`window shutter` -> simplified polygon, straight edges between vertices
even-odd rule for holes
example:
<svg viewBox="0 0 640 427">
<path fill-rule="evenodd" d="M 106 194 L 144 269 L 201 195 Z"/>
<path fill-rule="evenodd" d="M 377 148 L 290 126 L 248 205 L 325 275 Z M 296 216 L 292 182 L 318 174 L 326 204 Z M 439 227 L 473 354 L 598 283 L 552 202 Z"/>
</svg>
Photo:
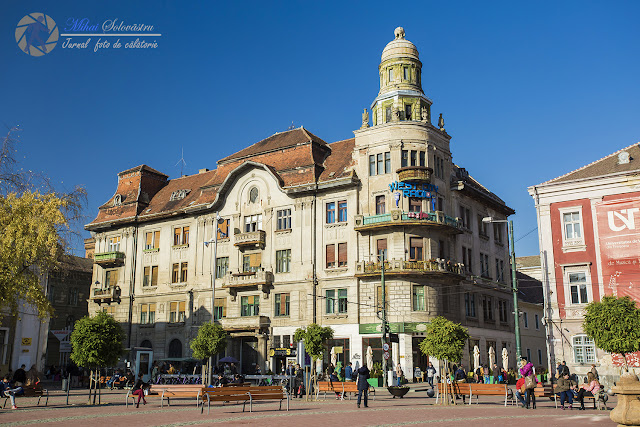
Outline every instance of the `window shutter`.
<svg viewBox="0 0 640 427">
<path fill-rule="evenodd" d="M 179 311 L 181 312 L 185 312 L 185 308 L 186 304 L 183 300 L 182 302 L 179 302 Z"/>
<path fill-rule="evenodd" d="M 151 248 L 152 246 L 152 241 L 153 233 L 149 232 L 147 232 L 146 235 L 146 249 Z"/>
<path fill-rule="evenodd" d="M 156 286 L 158 281 L 158 266 L 153 266 L 151 270 L 151 284 L 152 286 Z"/>
<path fill-rule="evenodd" d="M 378 239 L 377 242 L 377 251 L 386 250 L 387 250 L 387 239 Z"/>
<path fill-rule="evenodd" d="M 229 219 L 225 219 L 222 223 L 223 224 L 218 224 L 218 226 L 217 239 L 221 239 L 228 238 L 229 236 Z"/>
<path fill-rule="evenodd" d="M 346 265 L 347 261 L 347 243 L 339 243 L 338 246 L 338 261 L 339 265 Z"/>
<path fill-rule="evenodd" d="M 330 244 L 326 246 L 326 262 L 327 266 L 331 265 L 335 263 L 335 246 L 334 244 Z"/>
<path fill-rule="evenodd" d="M 255 254 L 250 254 L 250 258 L 249 263 L 250 261 L 250 267 L 260 267 L 261 265 L 261 253 L 257 253 Z"/>
<path fill-rule="evenodd" d="M 176 302 L 171 302 L 170 305 L 170 312 L 172 312 L 172 313 L 177 311 L 178 303 Z"/>
<path fill-rule="evenodd" d="M 160 232 L 161 231 L 155 231 L 154 233 L 154 237 L 153 248 L 159 248 Z"/>
<path fill-rule="evenodd" d="M 418 248 L 418 247 L 422 248 L 423 246 L 423 242 L 422 238 L 412 238 L 411 237 L 410 242 L 411 247 Z"/>
<path fill-rule="evenodd" d="M 286 302 L 288 295 L 289 294 L 281 294 L 280 297 L 280 313 L 278 314 L 285 315 L 286 315 Z"/>
</svg>

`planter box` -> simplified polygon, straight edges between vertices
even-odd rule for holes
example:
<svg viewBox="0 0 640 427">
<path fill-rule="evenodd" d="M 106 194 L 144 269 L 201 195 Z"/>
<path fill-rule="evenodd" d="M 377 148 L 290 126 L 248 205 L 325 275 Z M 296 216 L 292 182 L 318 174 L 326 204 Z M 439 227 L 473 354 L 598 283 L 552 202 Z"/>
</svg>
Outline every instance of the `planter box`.
<svg viewBox="0 0 640 427">
<path fill-rule="evenodd" d="M 370 378 L 367 380 L 371 387 L 382 387 L 383 385 L 383 379 L 381 378 Z"/>
</svg>

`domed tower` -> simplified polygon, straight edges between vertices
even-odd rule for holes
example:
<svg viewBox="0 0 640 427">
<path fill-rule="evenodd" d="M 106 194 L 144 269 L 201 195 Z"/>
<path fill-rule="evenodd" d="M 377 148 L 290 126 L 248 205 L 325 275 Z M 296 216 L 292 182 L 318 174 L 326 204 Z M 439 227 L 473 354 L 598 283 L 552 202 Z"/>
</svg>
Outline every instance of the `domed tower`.
<svg viewBox="0 0 640 427">
<path fill-rule="evenodd" d="M 373 125 L 401 121 L 421 121 L 431 123 L 430 110 L 432 101 L 425 96 L 421 84 L 421 72 L 422 64 L 420 60 L 418 51 L 414 44 L 405 39 L 405 33 L 403 27 L 397 27 L 395 31 L 395 39 L 388 43 L 383 50 L 379 67 L 380 85 L 380 91 L 371 106 Z"/>
</svg>

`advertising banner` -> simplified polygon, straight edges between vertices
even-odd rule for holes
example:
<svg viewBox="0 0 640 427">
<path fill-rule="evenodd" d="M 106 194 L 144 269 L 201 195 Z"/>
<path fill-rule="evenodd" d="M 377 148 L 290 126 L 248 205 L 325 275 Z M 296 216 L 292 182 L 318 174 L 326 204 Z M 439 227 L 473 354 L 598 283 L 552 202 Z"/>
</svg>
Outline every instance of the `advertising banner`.
<svg viewBox="0 0 640 427">
<path fill-rule="evenodd" d="M 601 202 L 596 204 L 596 211 L 604 289 L 604 294 L 621 297 L 628 296 L 640 303 L 640 287 L 638 283 L 640 279 L 640 198 L 628 198 Z"/>
</svg>

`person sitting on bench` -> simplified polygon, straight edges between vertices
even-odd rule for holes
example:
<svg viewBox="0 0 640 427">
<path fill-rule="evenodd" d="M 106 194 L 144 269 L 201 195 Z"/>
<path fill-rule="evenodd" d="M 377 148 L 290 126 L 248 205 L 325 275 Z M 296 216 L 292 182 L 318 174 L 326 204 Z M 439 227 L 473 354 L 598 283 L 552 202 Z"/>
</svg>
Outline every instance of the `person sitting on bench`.
<svg viewBox="0 0 640 427">
<path fill-rule="evenodd" d="M 143 404 L 146 405 L 146 400 L 144 397 L 144 389 L 149 387 L 149 385 L 143 381 L 143 374 L 139 372 L 138 377 L 138 378 L 132 390 L 132 395 L 138 396 L 136 407 L 137 408 L 139 407 L 139 403 L 141 399 L 143 400 Z"/>
<path fill-rule="evenodd" d="M 13 388 L 10 381 L 11 377 L 8 375 L 6 375 L 0 384 L 0 390 L 3 396 L 11 398 L 12 409 L 18 409 L 15 403 L 15 396 L 23 394 L 24 392 L 23 388 L 19 386 Z"/>
<path fill-rule="evenodd" d="M 588 384 L 583 384 L 579 390 L 577 394 L 577 399 L 580 403 L 580 407 L 579 410 L 585 410 L 584 403 L 584 396 L 587 392 L 591 392 L 593 396 L 596 396 L 600 389 L 600 384 L 592 372 L 587 372 L 587 378 Z"/>
</svg>

